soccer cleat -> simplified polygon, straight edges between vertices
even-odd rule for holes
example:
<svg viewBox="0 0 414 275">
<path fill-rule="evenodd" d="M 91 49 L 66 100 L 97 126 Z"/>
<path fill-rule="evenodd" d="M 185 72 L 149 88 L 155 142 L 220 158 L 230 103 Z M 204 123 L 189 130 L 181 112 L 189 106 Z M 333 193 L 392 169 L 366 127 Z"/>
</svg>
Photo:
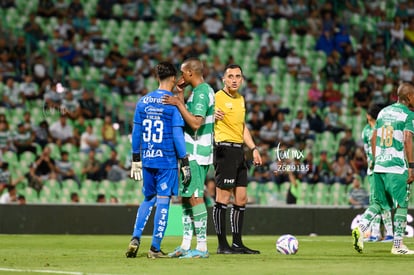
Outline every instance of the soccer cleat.
<svg viewBox="0 0 414 275">
<path fill-rule="evenodd" d="M 130 243 L 127 250 L 126 255 L 127 258 L 135 258 L 137 254 L 140 244 L 140 243 L 139 239 L 135 238 L 133 238 Z"/>
<path fill-rule="evenodd" d="M 406 245 L 401 245 L 399 248 L 395 247 L 394 246 L 391 250 L 391 253 L 397 255 L 414 255 L 414 251 L 413 250 L 409 250 Z"/>
<path fill-rule="evenodd" d="M 360 230 L 358 226 L 354 228 L 352 232 L 353 242 L 353 246 L 356 251 L 360 253 L 362 253 L 363 249 L 363 235 Z"/>
<path fill-rule="evenodd" d="M 195 249 L 196 250 L 191 250 L 189 251 L 184 255 L 178 258 L 181 258 L 179 259 L 192 258 L 208 258 L 209 256 L 209 255 L 208 251 L 202 251 Z"/>
<path fill-rule="evenodd" d="M 169 258 L 169 256 L 167 254 L 160 250 L 161 251 L 153 251 L 151 248 L 148 252 L 147 256 L 149 259 L 164 258 Z"/>
<path fill-rule="evenodd" d="M 392 242 L 393 240 L 394 239 L 392 235 L 387 235 L 387 237 L 386 235 L 382 241 L 383 242 Z"/>
<path fill-rule="evenodd" d="M 174 258 L 178 258 L 182 256 L 184 256 L 191 250 L 186 250 L 181 247 L 182 246 L 178 246 L 174 251 L 168 254 L 169 257 Z"/>
<path fill-rule="evenodd" d="M 238 252 L 241 254 L 260 254 L 260 251 L 251 249 L 243 245 L 242 246 L 238 246 L 234 244 L 233 244 L 231 248 L 231 250 Z"/>
<path fill-rule="evenodd" d="M 371 236 L 370 236 L 367 241 L 370 242 L 379 242 L 380 240 L 380 238 L 379 237 Z"/>
</svg>

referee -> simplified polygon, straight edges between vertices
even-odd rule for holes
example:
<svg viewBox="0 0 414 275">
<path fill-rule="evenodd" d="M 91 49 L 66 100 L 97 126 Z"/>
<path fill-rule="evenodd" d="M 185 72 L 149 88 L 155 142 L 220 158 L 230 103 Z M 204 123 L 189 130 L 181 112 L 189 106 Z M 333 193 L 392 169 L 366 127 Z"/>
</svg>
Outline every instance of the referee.
<svg viewBox="0 0 414 275">
<path fill-rule="evenodd" d="M 214 149 L 214 163 L 216 183 L 216 203 L 213 209 L 213 219 L 218 240 L 218 245 L 217 254 L 260 254 L 260 252 L 249 248 L 244 245 L 242 241 L 242 229 L 243 225 L 245 208 L 247 201 L 247 167 L 243 149 L 244 144 L 253 152 L 253 161 L 254 165 L 261 165 L 262 161 L 259 151 L 255 145 L 251 135 L 245 124 L 245 104 L 243 96 L 238 91 L 243 82 L 242 68 L 238 65 L 228 65 L 225 69 L 223 78 L 224 88 L 216 93 L 215 98 L 215 115 L 214 136 L 215 140 Z M 230 215 L 230 220 L 233 239 L 231 247 L 226 238 L 226 211 L 232 195 L 234 200 Z"/>
</svg>

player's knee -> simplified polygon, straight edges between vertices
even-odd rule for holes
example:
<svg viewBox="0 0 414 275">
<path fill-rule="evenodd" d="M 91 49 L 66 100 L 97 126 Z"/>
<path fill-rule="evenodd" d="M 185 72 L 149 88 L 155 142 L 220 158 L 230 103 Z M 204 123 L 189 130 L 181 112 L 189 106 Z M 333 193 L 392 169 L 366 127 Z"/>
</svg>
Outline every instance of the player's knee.
<svg viewBox="0 0 414 275">
<path fill-rule="evenodd" d="M 230 203 L 230 195 L 219 193 L 221 192 L 217 192 L 216 195 L 216 201 L 222 204 L 225 204 L 226 205 Z"/>
<path fill-rule="evenodd" d="M 246 205 L 247 203 L 247 196 L 239 198 L 236 197 L 234 200 L 235 204 L 238 205 Z"/>
</svg>

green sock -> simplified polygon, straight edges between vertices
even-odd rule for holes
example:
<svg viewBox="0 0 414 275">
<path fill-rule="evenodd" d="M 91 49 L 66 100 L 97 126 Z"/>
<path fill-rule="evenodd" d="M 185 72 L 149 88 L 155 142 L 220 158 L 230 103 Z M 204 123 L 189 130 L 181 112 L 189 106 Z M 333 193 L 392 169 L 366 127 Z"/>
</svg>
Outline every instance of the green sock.
<svg viewBox="0 0 414 275">
<path fill-rule="evenodd" d="M 362 231 L 362 232 L 366 232 L 370 224 L 373 220 L 376 215 L 380 213 L 381 209 L 379 205 L 375 204 L 372 205 L 368 207 L 362 216 L 359 226 Z"/>
<path fill-rule="evenodd" d="M 394 229 L 395 227 L 394 235 L 394 239 L 403 239 L 404 235 L 405 235 L 405 231 L 407 223 L 407 215 L 408 209 L 406 208 L 397 208 L 395 213 L 394 220 Z"/>
<path fill-rule="evenodd" d="M 381 215 L 376 215 L 373 220 L 371 226 L 371 237 L 380 237 L 381 234 L 380 233 Z"/>
<path fill-rule="evenodd" d="M 204 202 L 193 207 L 193 211 L 194 225 L 197 241 L 197 245 L 196 249 L 202 251 L 207 251 L 207 211 Z"/>
<path fill-rule="evenodd" d="M 183 203 L 182 207 L 183 209 L 182 224 L 183 222 L 183 238 L 182 242 L 181 247 L 186 250 L 190 249 L 192 240 L 193 232 L 194 228 L 193 227 L 192 215 L 193 213 L 191 205 L 187 203 Z"/>
<path fill-rule="evenodd" d="M 384 210 L 382 214 L 383 224 L 384 222 L 385 234 L 387 236 L 393 236 L 393 225 L 392 221 L 391 212 L 390 210 Z"/>
</svg>

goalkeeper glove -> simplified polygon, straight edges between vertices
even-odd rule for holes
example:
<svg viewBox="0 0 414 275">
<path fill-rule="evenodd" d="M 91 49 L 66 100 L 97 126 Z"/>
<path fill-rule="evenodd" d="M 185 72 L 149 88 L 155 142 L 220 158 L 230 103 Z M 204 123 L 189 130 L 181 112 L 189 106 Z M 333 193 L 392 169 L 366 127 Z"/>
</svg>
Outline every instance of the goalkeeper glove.
<svg viewBox="0 0 414 275">
<path fill-rule="evenodd" d="M 132 160 L 131 170 L 130 177 L 138 181 L 142 180 L 142 162 L 140 159 L 140 154 L 138 153 L 133 153 Z"/>
<path fill-rule="evenodd" d="M 184 186 L 184 187 L 188 187 L 190 183 L 191 179 L 191 171 L 190 169 L 188 155 L 181 159 L 181 166 L 182 182 Z"/>
</svg>

